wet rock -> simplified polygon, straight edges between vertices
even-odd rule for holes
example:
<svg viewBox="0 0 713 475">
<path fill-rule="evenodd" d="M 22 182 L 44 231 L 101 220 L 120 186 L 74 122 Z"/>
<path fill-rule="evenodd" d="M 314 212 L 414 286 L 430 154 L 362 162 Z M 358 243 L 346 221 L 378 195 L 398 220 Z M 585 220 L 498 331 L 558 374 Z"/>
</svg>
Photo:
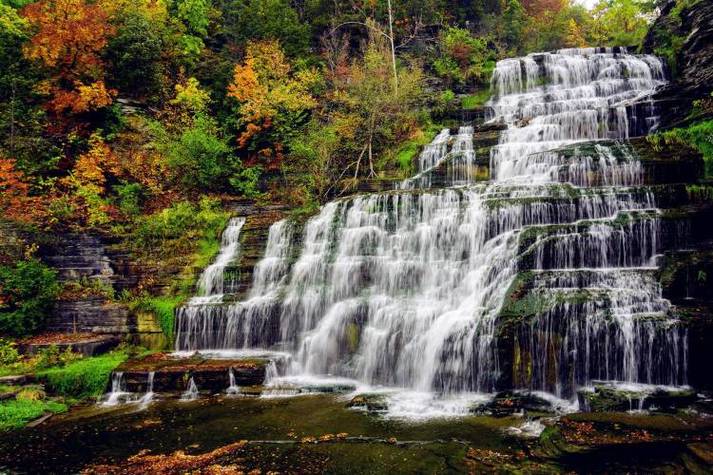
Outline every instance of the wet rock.
<svg viewBox="0 0 713 475">
<path fill-rule="evenodd" d="M 472 413 L 481 414 L 489 414 L 498 417 L 503 417 L 522 412 L 551 413 L 556 412 L 550 402 L 532 393 L 526 392 L 521 392 L 505 391 L 499 393 L 490 401 L 486 403 L 476 405 L 470 409 Z"/>
<path fill-rule="evenodd" d="M 579 389 L 578 396 L 580 406 L 584 411 L 599 412 L 607 412 L 651 409 L 667 411 L 689 406 L 697 400 L 697 396 L 694 390 L 686 388 L 672 388 L 642 385 L 620 385 L 613 383 L 594 383 L 594 387 Z"/>
<path fill-rule="evenodd" d="M 29 375 L 13 375 L 7 376 L 0 377 L 0 385 L 15 386 L 26 384 L 33 381 L 31 380 L 35 379 Z"/>
<path fill-rule="evenodd" d="M 301 393 L 325 393 L 344 394 L 352 392 L 356 390 L 356 385 L 349 383 L 335 383 L 333 384 L 327 383 L 323 384 L 317 384 L 301 386 L 299 389 Z"/>
<path fill-rule="evenodd" d="M 508 126 L 502 121 L 493 121 L 487 122 L 482 124 L 475 127 L 475 132 L 501 131 L 507 129 Z"/>
<path fill-rule="evenodd" d="M 263 384 L 265 377 L 267 360 L 247 359 L 208 359 L 198 356 L 187 358 L 176 358 L 166 354 L 158 353 L 138 360 L 130 361 L 117 368 L 116 372 L 122 372 L 127 391 L 133 393 L 142 393 L 147 391 L 150 372 L 154 372 L 153 387 L 153 392 L 184 392 L 188 387 L 191 377 L 200 391 L 208 391 L 217 393 L 225 391 L 230 385 L 230 371 L 232 370 L 236 386 L 254 386 Z"/>
<path fill-rule="evenodd" d="M 384 412 L 388 410 L 388 399 L 386 395 L 382 393 L 364 393 L 353 397 L 347 405 L 346 407 L 362 409 L 372 412 Z"/>
</svg>

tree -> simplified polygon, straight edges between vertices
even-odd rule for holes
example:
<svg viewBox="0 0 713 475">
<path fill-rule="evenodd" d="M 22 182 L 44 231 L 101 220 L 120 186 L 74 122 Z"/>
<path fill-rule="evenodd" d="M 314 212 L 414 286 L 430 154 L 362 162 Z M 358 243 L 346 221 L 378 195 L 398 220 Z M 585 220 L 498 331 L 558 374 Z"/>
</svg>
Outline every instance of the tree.
<svg viewBox="0 0 713 475">
<path fill-rule="evenodd" d="M 36 200 L 30 199 L 29 192 L 30 188 L 23 174 L 16 169 L 14 160 L 0 157 L 0 215 L 7 219 L 24 222 L 31 222 L 35 213 Z"/>
<path fill-rule="evenodd" d="M 88 226 L 101 226 L 110 222 L 110 206 L 105 199 L 107 181 L 109 176 L 120 176 L 120 171 L 116 156 L 98 133 L 94 133 L 89 140 L 89 149 L 78 157 L 70 174 L 61 181 L 72 193 L 71 197 L 77 214 L 84 218 Z"/>
<path fill-rule="evenodd" d="M 222 29 L 228 40 L 228 47 L 242 49 L 246 47 L 248 42 L 275 40 L 281 44 L 286 55 L 292 58 L 305 55 L 308 50 L 310 38 L 310 31 L 309 26 L 301 22 L 297 13 L 288 0 L 239 0 L 225 3 Z"/>
<path fill-rule="evenodd" d="M 151 97 L 160 92 L 162 83 L 163 67 L 162 63 L 163 51 L 168 48 L 166 33 L 160 19 L 148 17 L 137 11 L 128 11 L 123 17 L 115 35 L 107 44 L 106 57 L 109 61 L 110 77 L 110 83 L 125 94 L 134 97 Z"/>
<path fill-rule="evenodd" d="M 588 44 L 587 43 L 579 26 L 574 19 L 570 18 L 568 22 L 567 29 L 567 35 L 565 39 L 565 47 L 575 48 L 584 47 Z"/>
<path fill-rule="evenodd" d="M 332 119 L 339 133 L 358 146 L 355 160 L 345 166 L 345 172 L 352 168 L 354 178 L 358 177 L 362 169 L 362 163 L 366 160 L 370 176 L 375 175 L 374 158 L 384 145 L 393 141 L 400 133 L 404 133 L 415 122 L 408 117 L 422 96 L 423 73 L 417 65 L 397 68 L 399 89 L 394 93 L 392 81 L 391 51 L 380 34 L 372 33 L 362 59 L 354 60 L 346 74 L 337 78 L 333 97 L 339 106 L 340 112 L 334 114 Z"/>
<path fill-rule="evenodd" d="M 45 124 L 45 113 L 39 105 L 41 99 L 35 91 L 35 87 L 41 76 L 32 63 L 22 56 L 22 48 L 30 37 L 30 26 L 28 21 L 21 17 L 14 8 L 0 3 L 0 156 L 4 155 L 15 159 L 15 167 L 26 174 L 26 178 L 31 179 L 50 172 L 56 164 L 58 153 L 56 148 L 46 138 L 43 131 Z"/>
<path fill-rule="evenodd" d="M 524 0 L 523 5 L 529 14 L 533 17 L 538 18 L 550 13 L 556 13 L 563 9 L 568 2 L 565 0 Z"/>
<path fill-rule="evenodd" d="M 280 45 L 275 41 L 248 42 L 245 61 L 235 67 L 233 80 L 228 89 L 228 95 L 238 102 L 237 112 L 241 131 L 238 137 L 238 148 L 248 150 L 252 162 L 262 162 L 268 166 L 277 166 L 282 158 L 284 146 L 298 133 L 300 125 L 306 123 L 309 117 L 309 113 L 318 103 L 310 92 L 322 81 L 316 70 L 308 69 L 293 71 Z"/>
<path fill-rule="evenodd" d="M 593 28 L 609 45 L 622 46 L 636 46 L 640 45 L 648 30 L 648 22 L 646 14 L 650 12 L 650 6 L 649 2 L 638 0 L 601 0 L 593 10 L 594 22 Z"/>
<path fill-rule="evenodd" d="M 17 262 L 14 266 L 0 266 L 0 333 L 17 337 L 31 334 L 41 329 L 55 299 L 59 290 L 55 272 L 34 258 Z"/>
<path fill-rule="evenodd" d="M 231 186 L 241 192 L 250 194 L 250 189 L 244 187 L 244 178 L 248 178 L 240 160 L 233 154 L 229 143 L 209 112 L 210 96 L 195 78 L 191 78 L 175 86 L 176 95 L 170 102 L 172 109 L 165 121 L 165 128 L 161 127 L 159 141 L 161 150 L 166 156 L 168 168 L 176 181 L 189 191 L 213 190 L 228 190 Z"/>
<path fill-rule="evenodd" d="M 176 176 L 186 188 L 195 190 L 218 189 L 225 189 L 229 179 L 234 173 L 235 164 L 231 155 L 229 145 L 218 133 L 217 127 L 214 121 L 205 116 L 198 116 L 191 127 L 183 131 L 176 140 L 172 141 L 167 148 L 168 164 Z"/>
<path fill-rule="evenodd" d="M 465 29 L 454 27 L 449 27 L 440 36 L 440 55 L 434 62 L 434 67 L 437 73 L 452 83 L 463 85 L 474 81 L 481 84 L 489 83 L 490 76 L 495 65 L 495 58 L 492 51 L 489 47 L 487 38 L 479 37 L 474 37 Z"/>
<path fill-rule="evenodd" d="M 179 18 L 185 27 L 185 33 L 179 38 L 183 53 L 188 59 L 192 63 L 196 61 L 200 55 L 204 47 L 204 43 L 203 39 L 207 36 L 210 22 L 211 0 L 178 0 L 176 7 L 178 20 Z"/>
<path fill-rule="evenodd" d="M 99 109 L 110 105 L 115 91 L 106 87 L 104 80 L 104 66 L 101 53 L 115 29 L 108 21 L 108 14 L 101 2 L 91 3 L 86 0 L 42 0 L 25 6 L 23 14 L 37 31 L 25 48 L 25 55 L 30 59 L 38 61 L 50 71 L 49 80 L 44 85 L 44 91 L 50 95 L 47 108 L 58 114 L 70 112 L 75 114 Z"/>
<path fill-rule="evenodd" d="M 502 18 L 503 26 L 503 38 L 508 46 L 517 50 L 522 50 L 522 39 L 527 20 L 526 11 L 519 0 L 508 0 L 507 5 L 503 12 Z"/>
</svg>

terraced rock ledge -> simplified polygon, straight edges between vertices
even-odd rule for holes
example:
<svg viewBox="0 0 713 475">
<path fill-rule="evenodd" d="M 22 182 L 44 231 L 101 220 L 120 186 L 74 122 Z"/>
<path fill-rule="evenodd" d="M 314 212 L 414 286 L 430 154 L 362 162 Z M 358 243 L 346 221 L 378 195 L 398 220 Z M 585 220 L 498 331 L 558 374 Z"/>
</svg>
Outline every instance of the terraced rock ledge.
<svg viewBox="0 0 713 475">
<path fill-rule="evenodd" d="M 211 359 L 197 354 L 187 357 L 178 357 L 169 353 L 155 353 L 142 358 L 126 362 L 115 371 L 115 376 L 120 374 L 123 379 L 124 390 L 133 393 L 145 393 L 148 389 L 150 373 L 153 373 L 153 392 L 184 392 L 188 389 L 192 378 L 199 391 L 223 392 L 231 385 L 230 374 L 232 369 L 235 386 L 253 386 L 263 384 L 265 377 L 268 360 L 260 359 Z"/>
</svg>

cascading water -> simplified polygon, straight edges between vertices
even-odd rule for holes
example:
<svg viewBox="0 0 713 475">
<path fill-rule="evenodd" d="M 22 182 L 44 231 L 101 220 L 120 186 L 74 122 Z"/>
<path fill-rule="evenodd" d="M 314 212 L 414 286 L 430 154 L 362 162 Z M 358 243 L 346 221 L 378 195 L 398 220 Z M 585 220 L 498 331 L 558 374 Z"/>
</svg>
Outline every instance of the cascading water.
<svg viewBox="0 0 713 475">
<path fill-rule="evenodd" d="M 178 318 L 182 319 L 184 315 L 193 315 L 195 319 L 215 311 L 223 301 L 226 285 L 224 277 L 226 268 L 237 260 L 240 250 L 240 234 L 246 218 L 236 217 L 230 219 L 226 228 L 223 232 L 221 240 L 221 247 L 215 261 L 202 272 L 197 283 L 197 295 L 190 299 L 186 304 L 177 310 Z"/>
<path fill-rule="evenodd" d="M 215 262 L 208 266 L 202 273 L 198 280 L 197 286 L 198 290 L 198 298 L 195 303 L 220 302 L 225 289 L 224 274 L 226 267 L 235 260 L 239 253 L 239 242 L 240 232 L 245 222 L 245 218 L 238 217 L 236 218 L 231 218 L 221 238 L 221 248 Z"/>
<path fill-rule="evenodd" d="M 189 380 L 187 389 L 181 396 L 181 401 L 192 401 L 198 398 L 199 392 L 196 384 L 192 376 Z"/>
<path fill-rule="evenodd" d="M 237 385 L 233 368 L 229 368 L 229 385 L 227 389 L 226 388 L 226 393 L 231 394 L 239 394 L 240 392 L 240 387 Z"/>
<path fill-rule="evenodd" d="M 122 400 L 126 400 L 131 395 L 126 389 L 126 385 L 123 372 L 117 372 L 112 372 L 111 381 L 111 392 L 106 395 L 102 404 L 108 406 L 113 406 L 119 404 Z"/>
<path fill-rule="evenodd" d="M 153 400 L 154 396 L 154 390 L 153 392 L 154 385 L 155 371 L 149 371 L 147 378 L 147 389 L 145 394 L 140 398 L 139 403 L 143 405 L 147 405 Z"/>
<path fill-rule="evenodd" d="M 436 184 L 440 185 L 442 180 L 438 180 L 434 184 L 434 176 L 438 172 L 444 176 L 447 185 L 452 186 L 465 185 L 475 182 L 473 178 L 475 166 L 475 152 L 473 148 L 473 126 L 464 126 L 459 128 L 457 135 L 451 136 L 449 129 L 443 129 L 429 145 L 425 146 L 418 159 L 419 171 L 416 175 L 400 183 L 398 188 L 405 190 L 417 188 L 428 188 Z"/>
<path fill-rule="evenodd" d="M 660 60 L 652 56 L 633 56 L 620 51 L 597 49 L 545 53 L 499 62 L 493 77 L 493 120 L 508 125 L 490 155 L 492 183 L 472 184 L 470 167 L 474 163 L 473 128 L 462 127 L 454 140 L 446 129 L 421 153 L 419 174 L 392 192 L 356 196 L 331 202 L 306 223 L 298 259 L 292 263 L 293 227 L 285 220 L 271 226 L 264 259 L 257 265 L 250 297 L 242 302 L 212 306 L 208 311 L 178 312 L 176 342 L 177 350 L 267 348 L 291 352 L 290 374 L 347 376 L 369 385 L 386 385 L 428 392 L 492 392 L 507 370 L 498 350 L 499 317 L 509 287 L 524 266 L 533 270 L 542 300 L 554 302 L 550 309 L 519 325 L 515 340 L 533 354 L 532 375 L 527 381 L 513 381 L 513 386 L 547 391 L 566 397 L 595 377 L 671 385 L 685 382 L 685 337 L 667 315 L 668 306 L 649 270 L 658 251 L 658 220 L 653 195 L 642 186 L 642 169 L 635 157 L 611 139 L 624 139 L 646 125 L 656 124 L 654 116 L 636 117 L 630 103 L 645 96 L 665 81 Z M 430 172 L 444 164 L 452 170 L 443 188 L 431 188 Z M 591 300 L 579 298 L 569 305 L 565 293 L 586 290 Z"/>
</svg>

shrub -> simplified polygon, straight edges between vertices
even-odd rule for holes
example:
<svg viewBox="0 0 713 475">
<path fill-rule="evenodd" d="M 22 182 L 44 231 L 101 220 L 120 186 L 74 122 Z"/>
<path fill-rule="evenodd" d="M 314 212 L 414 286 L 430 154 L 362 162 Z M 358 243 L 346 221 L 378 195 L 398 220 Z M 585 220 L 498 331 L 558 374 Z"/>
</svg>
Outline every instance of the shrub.
<svg viewBox="0 0 713 475">
<path fill-rule="evenodd" d="M 35 259 L 21 260 L 14 266 L 0 266 L 0 333 L 16 336 L 22 336 L 33 333 L 41 328 L 59 291 L 59 287 L 56 277 L 56 272 Z"/>
<path fill-rule="evenodd" d="M 60 351 L 57 345 L 50 345 L 50 346 L 41 350 L 37 356 L 34 364 L 37 369 L 45 369 L 53 367 L 62 367 L 71 362 L 81 359 L 81 355 L 72 351 L 68 346 L 64 351 Z"/>
<path fill-rule="evenodd" d="M 12 341 L 0 338 L 0 366 L 4 366 L 11 365 L 15 363 L 19 360 L 19 354 L 16 348 L 16 344 Z"/>
<path fill-rule="evenodd" d="M 440 40 L 441 56 L 434 61 L 433 65 L 437 74 L 453 84 L 465 84 L 473 82 L 485 85 L 489 80 L 495 66 L 495 53 L 488 45 L 489 41 L 488 37 L 475 37 L 467 30 L 455 27 L 449 27 L 442 34 Z"/>
<path fill-rule="evenodd" d="M 167 145 L 168 165 L 187 189 L 225 189 L 229 178 L 239 166 L 239 162 L 232 154 L 227 140 L 219 135 L 216 124 L 212 119 L 198 115 L 195 119 L 192 127 L 185 130 L 174 140 Z"/>
<path fill-rule="evenodd" d="M 70 363 L 63 367 L 50 368 L 37 373 L 38 377 L 45 381 L 47 389 L 51 392 L 62 396 L 80 399 L 99 396 L 104 393 L 109 381 L 112 371 L 128 358 L 126 352 L 116 351 L 105 355 L 81 359 Z"/>
<path fill-rule="evenodd" d="M 233 189 L 239 193 L 239 194 L 249 198 L 255 198 L 259 196 L 260 192 L 258 188 L 258 181 L 263 170 L 259 167 L 255 166 L 253 167 L 247 167 L 242 169 L 229 178 L 229 182 Z"/>
<path fill-rule="evenodd" d="M 140 210 L 143 192 L 141 185 L 137 183 L 124 183 L 119 185 L 114 186 L 114 191 L 116 192 L 118 199 L 118 205 L 122 212 L 129 216 L 134 216 L 139 214 L 141 209 Z"/>
</svg>

